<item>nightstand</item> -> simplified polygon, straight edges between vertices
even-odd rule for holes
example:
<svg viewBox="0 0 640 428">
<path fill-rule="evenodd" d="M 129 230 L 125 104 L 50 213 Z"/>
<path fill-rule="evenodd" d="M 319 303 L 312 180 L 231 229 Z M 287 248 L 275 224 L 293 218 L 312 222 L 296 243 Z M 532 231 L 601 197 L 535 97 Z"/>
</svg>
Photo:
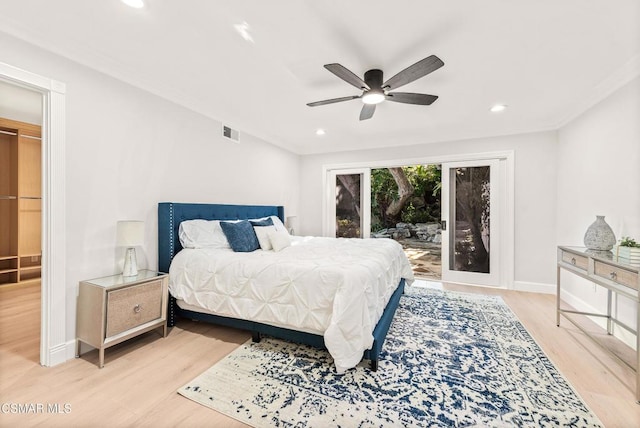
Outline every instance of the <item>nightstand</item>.
<svg viewBox="0 0 640 428">
<path fill-rule="evenodd" d="M 162 327 L 163 338 L 167 336 L 168 274 L 160 273 L 148 270 L 139 270 L 138 275 L 128 277 L 116 275 L 79 282 L 79 292 L 77 301 L 76 350 L 76 357 L 80 357 L 80 342 L 83 342 L 99 350 L 99 368 L 104 367 L 104 349 L 154 329 Z"/>
</svg>

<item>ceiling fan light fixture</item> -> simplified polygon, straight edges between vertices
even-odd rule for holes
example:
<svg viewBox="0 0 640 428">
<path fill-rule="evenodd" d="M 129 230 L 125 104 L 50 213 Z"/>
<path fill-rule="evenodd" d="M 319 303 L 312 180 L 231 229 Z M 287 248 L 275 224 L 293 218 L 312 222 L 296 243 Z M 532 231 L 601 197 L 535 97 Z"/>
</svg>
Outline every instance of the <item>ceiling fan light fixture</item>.
<svg viewBox="0 0 640 428">
<path fill-rule="evenodd" d="M 385 100 L 385 96 L 383 92 L 380 90 L 374 90 L 372 89 L 363 95 L 362 98 L 363 103 L 368 104 L 378 104 Z"/>
</svg>

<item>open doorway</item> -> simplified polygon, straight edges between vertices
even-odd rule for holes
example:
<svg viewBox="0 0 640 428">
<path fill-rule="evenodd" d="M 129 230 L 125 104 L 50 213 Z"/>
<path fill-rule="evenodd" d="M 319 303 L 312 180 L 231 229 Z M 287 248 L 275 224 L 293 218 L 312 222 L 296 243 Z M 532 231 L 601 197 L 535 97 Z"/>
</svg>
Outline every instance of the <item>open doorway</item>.
<svg viewBox="0 0 640 428">
<path fill-rule="evenodd" d="M 400 242 L 411 264 L 416 277 L 434 280 L 441 280 L 441 249 L 442 241 L 440 221 L 441 215 L 441 168 L 439 164 L 425 164 L 396 167 L 371 169 L 371 236 L 377 238 L 390 238 Z"/>
<path fill-rule="evenodd" d="M 43 120 L 43 100 L 40 92 L 0 81 L 0 312 L 0 347 L 2 351 L 38 363 L 40 359 L 41 311 L 41 270 L 42 248 L 41 236 L 42 212 L 42 172 L 41 161 L 42 155 L 41 132 Z"/>
</svg>

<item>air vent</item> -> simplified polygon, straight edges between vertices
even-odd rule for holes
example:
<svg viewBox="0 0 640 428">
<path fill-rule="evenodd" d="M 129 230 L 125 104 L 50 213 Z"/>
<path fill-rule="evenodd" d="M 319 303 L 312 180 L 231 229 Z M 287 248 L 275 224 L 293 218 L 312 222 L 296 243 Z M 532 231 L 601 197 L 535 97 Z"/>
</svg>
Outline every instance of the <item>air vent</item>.
<svg viewBox="0 0 640 428">
<path fill-rule="evenodd" d="M 238 131 L 226 126 L 223 126 L 223 136 L 237 142 L 239 141 L 239 133 Z"/>
</svg>

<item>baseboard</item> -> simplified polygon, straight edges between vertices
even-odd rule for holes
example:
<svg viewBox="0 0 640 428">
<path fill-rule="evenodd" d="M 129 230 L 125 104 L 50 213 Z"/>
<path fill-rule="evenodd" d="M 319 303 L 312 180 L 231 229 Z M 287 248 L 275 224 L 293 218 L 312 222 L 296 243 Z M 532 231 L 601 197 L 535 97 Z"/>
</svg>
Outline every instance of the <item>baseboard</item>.
<svg viewBox="0 0 640 428">
<path fill-rule="evenodd" d="M 556 284 L 536 283 L 532 282 L 518 281 L 514 281 L 513 288 L 516 291 L 520 291 L 540 293 L 549 294 L 556 294 L 556 290 L 557 288 Z"/>
<path fill-rule="evenodd" d="M 71 340 L 66 343 L 66 359 L 69 360 L 76 358 L 76 340 Z"/>
<path fill-rule="evenodd" d="M 515 281 L 513 290 L 520 291 L 542 293 L 555 295 L 557 290 L 556 284 L 533 283 L 534 282 Z M 563 302 L 579 310 L 586 312 L 599 313 L 597 309 L 587 303 L 576 295 L 570 293 L 563 289 L 562 292 L 562 298 Z M 636 347 L 636 336 L 622 328 L 616 328 L 614 331 L 614 336 L 633 349 Z M 595 317 L 588 317 L 595 323 L 602 328 L 606 330 L 606 322 L 603 318 Z"/>
<path fill-rule="evenodd" d="M 63 363 L 75 357 L 75 340 L 69 341 L 53 347 L 49 349 L 48 362 L 47 366 L 50 367 Z"/>
</svg>

